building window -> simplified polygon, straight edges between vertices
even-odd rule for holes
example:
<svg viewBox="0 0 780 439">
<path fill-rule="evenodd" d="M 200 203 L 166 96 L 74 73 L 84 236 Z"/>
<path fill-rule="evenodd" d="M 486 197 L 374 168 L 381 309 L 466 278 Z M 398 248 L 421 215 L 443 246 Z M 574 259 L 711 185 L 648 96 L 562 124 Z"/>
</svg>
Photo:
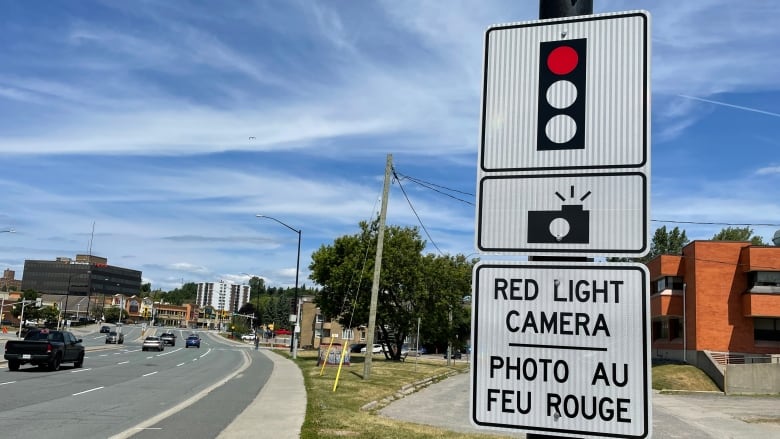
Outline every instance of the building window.
<svg viewBox="0 0 780 439">
<path fill-rule="evenodd" d="M 676 290 L 681 291 L 683 288 L 683 280 L 681 277 L 671 276 L 666 276 L 657 280 L 655 284 L 656 288 L 655 293 L 659 293 L 665 290 Z"/>
<path fill-rule="evenodd" d="M 760 286 L 769 286 L 780 287 L 780 272 L 763 272 L 760 271 L 756 272 L 750 272 L 749 277 L 750 287 Z"/>
<path fill-rule="evenodd" d="M 669 340 L 669 320 L 657 320 L 652 322 L 652 336 L 653 340 Z"/>
<path fill-rule="evenodd" d="M 670 319 L 669 323 L 669 327 L 670 339 L 672 340 L 680 338 L 683 338 L 684 334 L 684 328 L 682 319 Z"/>
<path fill-rule="evenodd" d="M 353 336 L 353 331 L 350 329 L 344 329 L 342 333 L 342 338 L 344 338 L 346 340 L 352 340 Z"/>
<path fill-rule="evenodd" d="M 764 318 L 754 318 L 754 337 L 756 341 L 780 341 L 780 319 Z"/>
<path fill-rule="evenodd" d="M 324 322 L 323 315 L 318 313 L 315 318 L 316 323 L 319 324 Z"/>
</svg>

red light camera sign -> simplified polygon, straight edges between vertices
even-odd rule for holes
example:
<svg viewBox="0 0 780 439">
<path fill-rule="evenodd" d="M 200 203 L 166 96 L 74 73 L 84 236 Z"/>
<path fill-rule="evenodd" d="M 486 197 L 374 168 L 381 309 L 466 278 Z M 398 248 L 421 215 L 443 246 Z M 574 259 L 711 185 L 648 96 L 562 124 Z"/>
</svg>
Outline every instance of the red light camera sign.
<svg viewBox="0 0 780 439">
<path fill-rule="evenodd" d="M 648 252 L 650 165 L 649 14 L 644 11 L 631 11 L 492 26 L 486 31 L 482 107 L 481 143 L 479 148 L 476 248 L 481 252 L 591 256 L 642 256 Z"/>
</svg>

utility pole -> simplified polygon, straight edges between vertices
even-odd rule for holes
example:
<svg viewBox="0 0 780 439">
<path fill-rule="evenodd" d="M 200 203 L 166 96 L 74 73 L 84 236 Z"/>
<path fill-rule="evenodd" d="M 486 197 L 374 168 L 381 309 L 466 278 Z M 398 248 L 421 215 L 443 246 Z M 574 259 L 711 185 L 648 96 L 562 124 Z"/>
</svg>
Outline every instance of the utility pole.
<svg viewBox="0 0 780 439">
<path fill-rule="evenodd" d="M 593 14 L 593 0 L 539 0 L 539 19 L 558 18 Z M 530 257 L 529 260 L 538 260 L 553 261 L 570 260 L 587 261 L 587 258 L 565 258 L 545 257 Z M 552 439 L 563 438 L 563 436 L 555 436 L 530 433 L 526 435 L 527 439 Z"/>
<path fill-rule="evenodd" d="M 379 223 L 375 261 L 371 295 L 368 328 L 367 327 L 366 351 L 363 375 L 364 380 L 370 379 L 370 375 L 375 331 L 378 296 L 383 248 L 384 233 L 390 182 L 392 171 L 392 154 L 388 154 L 387 156 Z"/>
</svg>

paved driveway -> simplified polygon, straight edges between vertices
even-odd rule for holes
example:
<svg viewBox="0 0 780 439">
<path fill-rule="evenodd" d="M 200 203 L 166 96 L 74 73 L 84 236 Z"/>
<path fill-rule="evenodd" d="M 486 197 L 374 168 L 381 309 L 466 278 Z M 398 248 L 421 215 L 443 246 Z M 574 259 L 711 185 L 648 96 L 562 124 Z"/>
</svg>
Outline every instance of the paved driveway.
<svg viewBox="0 0 780 439">
<path fill-rule="evenodd" d="M 780 397 L 737 397 L 718 394 L 676 394 L 670 395 L 653 393 L 653 438 L 759 438 L 763 439 L 780 438 Z M 455 431 L 479 433 L 491 433 L 491 431 L 473 428 L 469 421 L 468 404 L 470 396 L 468 374 L 459 374 L 392 403 L 380 411 L 382 415 L 404 421 L 437 426 Z M 510 437 L 525 437 L 521 433 Z"/>
</svg>

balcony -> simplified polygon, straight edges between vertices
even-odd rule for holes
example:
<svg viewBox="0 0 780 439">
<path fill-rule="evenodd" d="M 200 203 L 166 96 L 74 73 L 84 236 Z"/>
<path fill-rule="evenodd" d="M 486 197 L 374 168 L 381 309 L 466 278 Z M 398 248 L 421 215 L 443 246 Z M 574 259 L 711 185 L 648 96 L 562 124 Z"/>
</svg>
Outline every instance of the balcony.
<svg viewBox="0 0 780 439">
<path fill-rule="evenodd" d="M 651 296 L 650 301 L 651 317 L 665 316 L 683 316 L 683 298 L 682 291 L 672 290 L 665 290 L 660 293 Z"/>
<path fill-rule="evenodd" d="M 780 318 L 780 293 L 774 292 L 760 292 L 761 287 L 755 287 L 742 295 L 743 316 L 748 317 L 765 317 Z"/>
</svg>

